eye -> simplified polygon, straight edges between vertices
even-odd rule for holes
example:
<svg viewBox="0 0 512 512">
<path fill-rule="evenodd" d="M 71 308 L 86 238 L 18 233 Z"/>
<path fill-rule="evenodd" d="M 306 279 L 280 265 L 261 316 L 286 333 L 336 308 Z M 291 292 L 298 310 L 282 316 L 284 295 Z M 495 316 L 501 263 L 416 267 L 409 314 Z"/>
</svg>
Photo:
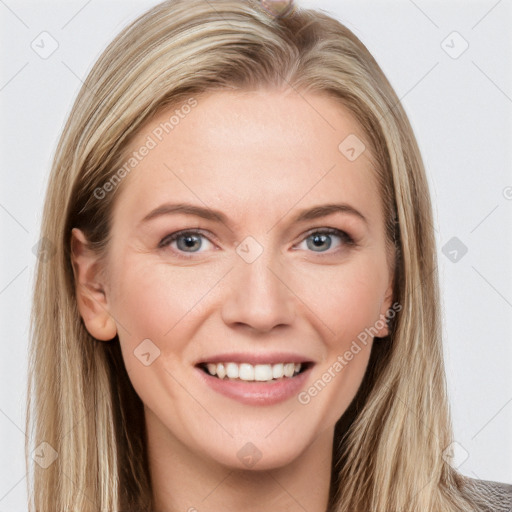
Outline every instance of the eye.
<svg viewBox="0 0 512 512">
<path fill-rule="evenodd" d="M 353 238 L 344 231 L 333 228 L 324 228 L 320 229 L 317 229 L 309 234 L 303 241 L 302 244 L 306 243 L 306 248 L 315 252 L 323 253 L 326 252 L 334 246 L 334 251 L 330 252 L 336 252 L 336 247 L 340 247 L 344 245 L 353 246 L 355 245 Z M 333 239 L 338 239 L 338 243 L 333 242 Z"/>
<path fill-rule="evenodd" d="M 192 254 L 199 253 L 204 244 L 204 240 L 211 244 L 210 240 L 200 231 L 192 230 L 186 230 L 173 233 L 163 238 L 158 245 L 159 248 L 169 247 L 175 245 L 173 249 L 180 257 L 190 257 L 179 253 L 187 253 Z"/>
<path fill-rule="evenodd" d="M 163 248 L 171 247 L 172 249 L 179 257 L 188 258 L 193 257 L 188 255 L 204 252 L 200 250 L 204 247 L 204 241 L 212 245 L 214 245 L 202 231 L 194 230 L 183 230 L 168 235 L 160 241 L 158 247 Z M 334 245 L 334 250 L 329 252 L 336 252 L 336 248 L 344 246 L 355 246 L 354 239 L 344 231 L 333 228 L 323 228 L 312 231 L 301 243 L 306 245 L 307 250 L 319 253 L 324 253 L 329 251 Z M 338 239 L 337 246 L 333 239 Z M 208 251 L 208 248 L 203 249 Z"/>
</svg>

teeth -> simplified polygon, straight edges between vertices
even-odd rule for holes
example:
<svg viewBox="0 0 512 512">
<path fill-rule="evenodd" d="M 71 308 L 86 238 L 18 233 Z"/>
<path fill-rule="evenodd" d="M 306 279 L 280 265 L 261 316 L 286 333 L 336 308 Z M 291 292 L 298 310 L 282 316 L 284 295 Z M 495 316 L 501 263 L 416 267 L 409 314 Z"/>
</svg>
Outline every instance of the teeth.
<svg viewBox="0 0 512 512">
<path fill-rule="evenodd" d="M 256 365 L 254 368 L 254 379 L 257 381 L 267 381 L 272 380 L 273 376 L 272 367 L 271 365 Z"/>
<path fill-rule="evenodd" d="M 272 366 L 272 370 L 273 378 L 275 379 L 282 378 L 284 375 L 284 365 L 282 364 L 276 364 Z"/>
<path fill-rule="evenodd" d="M 294 363 L 288 363 L 290 364 L 285 364 L 284 369 L 284 373 L 286 377 L 292 377 L 294 373 L 294 367 L 295 367 Z"/>
<path fill-rule="evenodd" d="M 281 363 L 272 365 L 268 364 L 263 364 L 253 365 L 246 363 L 239 364 L 231 362 L 217 364 L 209 363 L 205 367 L 210 375 L 223 379 L 226 377 L 229 379 L 239 379 L 245 381 L 252 381 L 267 382 L 275 379 L 279 379 L 285 377 L 292 377 L 299 373 L 302 367 L 301 363 Z"/>
<path fill-rule="evenodd" d="M 239 377 L 241 380 L 248 381 L 253 381 L 254 379 L 254 366 L 247 364 L 244 363 L 239 365 Z"/>
<path fill-rule="evenodd" d="M 226 366 L 226 373 L 228 378 L 234 379 L 239 377 L 239 368 L 237 364 L 233 363 L 227 363 Z"/>
<path fill-rule="evenodd" d="M 223 379 L 226 375 L 226 371 L 224 366 L 221 362 L 220 364 L 217 364 L 217 368 L 216 370 L 217 376 L 221 379 Z"/>
</svg>

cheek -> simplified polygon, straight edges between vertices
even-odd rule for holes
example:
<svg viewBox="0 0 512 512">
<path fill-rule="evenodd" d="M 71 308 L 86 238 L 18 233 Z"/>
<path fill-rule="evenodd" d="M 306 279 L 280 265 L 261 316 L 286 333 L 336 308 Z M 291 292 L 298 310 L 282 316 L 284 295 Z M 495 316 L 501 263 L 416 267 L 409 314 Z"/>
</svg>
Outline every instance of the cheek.
<svg viewBox="0 0 512 512">
<path fill-rule="evenodd" d="M 111 273 L 111 299 L 110 308 L 118 326 L 118 333 L 125 367 L 135 389 L 145 404 L 152 407 L 167 399 L 178 400 L 180 393 L 180 388 L 166 371 L 173 372 L 186 357 L 193 334 L 194 319 L 201 300 L 215 284 L 215 276 L 202 274 L 202 278 L 191 268 L 175 268 L 153 261 L 147 256 L 116 258 L 116 267 Z"/>
<path fill-rule="evenodd" d="M 308 285 L 310 299 L 315 305 L 314 310 L 320 320 L 317 324 L 322 325 L 324 352 L 322 360 L 315 370 L 314 378 L 310 383 L 298 396 L 299 403 L 304 406 L 310 415 L 321 418 L 323 426 L 333 426 L 350 405 L 361 384 L 369 361 L 373 340 L 372 329 L 380 319 L 379 314 L 385 291 L 386 272 L 374 263 L 366 261 L 360 264 L 334 268 L 324 274 L 322 278 L 315 280 L 316 286 Z"/>
<path fill-rule="evenodd" d="M 314 276 L 303 281 L 302 292 L 308 304 L 313 304 L 312 308 L 324 325 L 329 334 L 326 338 L 329 344 L 341 350 L 361 333 L 377 324 L 380 319 L 380 313 L 386 290 L 387 274 L 385 264 L 379 265 L 364 258 L 350 265 L 325 268 Z"/>
<path fill-rule="evenodd" d="M 116 269 L 112 272 L 111 309 L 118 325 L 118 332 L 125 366 L 133 385 L 145 403 L 151 404 L 158 396 L 173 395 L 180 389 L 162 384 L 166 381 L 173 383 L 166 372 L 181 373 L 189 361 L 194 359 L 196 344 L 191 342 L 204 322 L 205 310 L 209 304 L 215 287 L 220 285 L 219 281 L 226 272 L 224 268 L 211 267 L 183 267 L 171 266 L 142 255 L 117 259 Z M 148 352 L 153 363 L 145 367 Z"/>
<path fill-rule="evenodd" d="M 154 338 L 160 340 L 171 339 L 173 330 L 178 328 L 181 321 L 194 310 L 198 308 L 201 302 L 213 288 L 218 280 L 215 269 L 209 269 L 206 273 L 198 268 L 173 268 L 168 265 L 144 262 L 144 258 L 127 258 L 116 270 L 113 281 L 111 310 L 118 321 L 126 326 L 126 330 L 136 336 L 144 338 Z"/>
</svg>

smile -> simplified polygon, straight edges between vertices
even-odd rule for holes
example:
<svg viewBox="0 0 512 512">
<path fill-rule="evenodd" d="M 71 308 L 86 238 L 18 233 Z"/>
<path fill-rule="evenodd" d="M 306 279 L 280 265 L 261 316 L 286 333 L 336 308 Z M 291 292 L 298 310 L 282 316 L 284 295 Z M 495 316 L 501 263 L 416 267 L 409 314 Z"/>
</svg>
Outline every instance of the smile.
<svg viewBox="0 0 512 512">
<path fill-rule="evenodd" d="M 272 354 L 254 354 L 230 353 L 207 357 L 195 365 L 196 374 L 205 385 L 215 392 L 243 404 L 260 406 L 276 404 L 291 399 L 297 395 L 306 383 L 315 363 L 308 358 L 297 354 L 276 353 Z"/>
<path fill-rule="evenodd" d="M 249 363 L 244 363 L 227 362 L 223 363 L 207 363 L 203 365 L 203 369 L 211 375 L 221 379 L 239 380 L 249 382 L 268 382 L 283 378 L 291 378 L 300 373 L 303 365 L 299 363 L 258 364 L 254 365 Z"/>
</svg>

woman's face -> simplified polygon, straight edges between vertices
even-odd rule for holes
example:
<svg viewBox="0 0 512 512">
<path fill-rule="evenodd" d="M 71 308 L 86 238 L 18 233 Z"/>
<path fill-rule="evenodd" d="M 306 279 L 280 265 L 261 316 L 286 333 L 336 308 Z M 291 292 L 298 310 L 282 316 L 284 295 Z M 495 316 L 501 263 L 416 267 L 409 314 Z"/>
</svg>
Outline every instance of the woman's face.
<svg viewBox="0 0 512 512">
<path fill-rule="evenodd" d="M 286 464 L 300 456 L 320 434 L 332 435 L 334 425 L 354 397 L 365 372 L 374 335 L 383 336 L 387 333 L 382 317 L 391 306 L 392 279 L 380 194 L 360 127 L 344 108 L 328 96 L 268 90 L 256 92 L 214 92 L 161 112 L 140 130 L 127 151 L 127 172 L 114 208 L 105 287 L 105 309 L 115 321 L 127 370 L 133 386 L 144 403 L 148 429 L 159 441 L 232 467 L 271 468 Z"/>
</svg>

